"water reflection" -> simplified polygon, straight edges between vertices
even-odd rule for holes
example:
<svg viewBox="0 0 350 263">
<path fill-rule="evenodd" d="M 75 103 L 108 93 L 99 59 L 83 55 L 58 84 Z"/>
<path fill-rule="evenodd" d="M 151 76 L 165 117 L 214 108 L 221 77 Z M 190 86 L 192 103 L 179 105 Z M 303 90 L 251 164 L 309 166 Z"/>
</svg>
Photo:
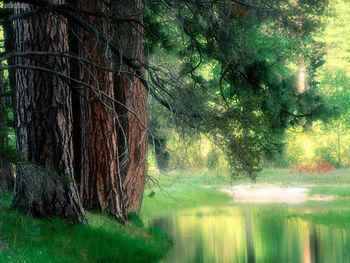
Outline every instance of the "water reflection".
<svg viewBox="0 0 350 263">
<path fill-rule="evenodd" d="M 164 217 L 154 218 L 149 220 L 150 225 L 161 229 L 172 235 L 174 242 L 173 248 L 162 262 L 181 263 L 221 262 L 253 263 L 257 262 L 280 263 L 295 263 L 299 262 L 308 263 L 320 262 L 335 263 L 350 262 L 350 236 L 348 231 L 313 225 L 297 218 L 287 219 L 282 216 L 275 217 L 271 216 L 269 211 L 258 207 L 240 207 L 231 206 L 220 208 L 203 208 L 189 210 Z"/>
</svg>

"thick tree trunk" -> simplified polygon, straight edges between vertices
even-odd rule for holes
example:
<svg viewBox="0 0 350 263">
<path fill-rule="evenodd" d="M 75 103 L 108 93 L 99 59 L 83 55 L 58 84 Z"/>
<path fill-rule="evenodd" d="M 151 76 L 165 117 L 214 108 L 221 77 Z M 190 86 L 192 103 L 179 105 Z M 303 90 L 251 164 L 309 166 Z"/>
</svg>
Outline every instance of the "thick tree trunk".
<svg viewBox="0 0 350 263">
<path fill-rule="evenodd" d="M 11 167 L 11 166 L 8 160 L 5 159 L 0 157 L 0 191 L 7 191 L 12 192 L 14 188 L 14 185 L 15 179 L 12 174 Z"/>
<path fill-rule="evenodd" d="M 118 106 L 118 119 L 117 123 L 119 132 L 119 148 L 118 150 L 120 163 L 122 164 L 122 170 L 124 191 L 125 199 L 124 197 L 125 207 L 127 212 L 139 212 L 142 200 L 146 178 L 146 158 L 148 142 L 147 127 L 147 91 L 137 75 L 142 75 L 143 71 L 142 67 L 136 71 L 119 62 L 121 58 L 115 58 L 116 63 L 115 68 L 116 72 L 115 79 L 116 99 L 121 102 Z M 112 13 L 119 18 L 124 19 L 129 22 L 120 22 L 114 25 L 115 37 L 116 35 L 115 44 L 121 48 L 121 54 L 125 57 L 132 60 L 137 64 L 141 65 L 144 61 L 143 25 L 143 5 L 142 0 L 113 0 Z M 136 22 L 130 22 L 132 20 Z"/>
<path fill-rule="evenodd" d="M 84 207 L 89 209 L 106 211 L 114 216 L 120 221 L 125 221 L 126 216 L 124 211 L 123 200 L 122 181 L 117 156 L 117 151 L 118 141 L 117 137 L 115 104 L 113 100 L 114 96 L 114 91 L 112 67 L 112 56 L 107 46 L 100 42 L 93 36 L 85 32 L 80 37 L 83 44 L 80 48 L 79 56 L 87 60 L 91 60 L 95 65 L 81 65 L 80 76 L 81 80 L 95 88 L 86 88 L 81 101 L 81 178 L 81 196 Z M 100 0 L 79 0 L 79 5 L 83 10 L 91 12 L 99 11 L 104 13 L 107 12 L 107 6 Z M 103 33 L 107 35 L 111 32 L 111 26 L 105 19 L 101 19 L 90 17 L 89 21 Z M 109 71 L 103 70 L 95 67 L 97 65 L 111 70 Z"/>
<path fill-rule="evenodd" d="M 43 204 L 41 214 L 47 216 L 59 216 L 66 219 L 70 223 L 86 223 L 85 214 L 80 202 L 79 193 L 74 181 L 72 131 L 71 93 L 66 80 L 55 74 L 44 70 L 52 70 L 62 75 L 69 75 L 69 62 L 66 58 L 50 56 L 44 57 L 39 56 L 35 58 L 16 58 L 16 66 L 20 68 L 16 69 L 16 86 L 17 142 L 21 158 L 26 162 L 31 162 L 42 167 L 46 171 L 50 171 L 60 177 L 65 178 L 61 187 L 47 193 L 49 202 Z M 22 52 L 36 51 L 43 52 L 68 52 L 67 24 L 65 19 L 53 14 L 43 13 L 29 18 L 17 20 L 15 24 L 15 36 L 16 52 Z M 14 206 L 26 212 L 35 210 L 35 207 L 22 207 L 23 203 L 31 205 L 41 201 L 25 202 L 28 196 L 24 194 L 29 186 L 22 182 L 21 178 L 27 178 L 26 168 L 20 169 L 19 181 L 15 190 Z M 15 4 L 15 14 L 33 11 L 36 7 L 26 4 Z M 33 169 L 29 172 L 35 180 L 41 181 L 43 174 Z M 57 205 L 65 209 L 50 209 Z M 63 2 L 56 0 L 52 4 L 60 4 Z M 40 192 L 35 196 L 42 196 Z M 55 198 L 51 195 L 59 196 Z M 59 199 L 60 204 L 56 203 Z"/>
</svg>

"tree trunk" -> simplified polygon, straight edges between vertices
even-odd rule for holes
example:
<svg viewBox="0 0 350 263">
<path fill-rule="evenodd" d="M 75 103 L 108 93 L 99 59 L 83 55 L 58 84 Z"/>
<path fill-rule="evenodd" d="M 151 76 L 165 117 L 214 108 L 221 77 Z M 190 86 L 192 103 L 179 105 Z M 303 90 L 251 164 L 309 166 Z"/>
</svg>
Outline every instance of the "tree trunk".
<svg viewBox="0 0 350 263">
<path fill-rule="evenodd" d="M 60 174 L 33 164 L 25 163 L 21 163 L 17 165 L 16 176 L 15 196 L 13 202 L 14 207 L 26 213 L 30 213 L 37 217 L 42 217 L 59 216 L 64 219 L 68 224 L 85 223 L 84 215 L 80 205 L 75 204 L 76 200 L 78 200 L 75 195 L 76 191 L 71 184 L 71 179 L 67 176 Z"/>
<path fill-rule="evenodd" d="M 114 91 L 112 67 L 112 56 L 107 46 L 100 42 L 90 34 L 83 32 L 80 37 L 83 44 L 80 48 L 79 56 L 84 59 L 93 61 L 94 65 L 81 65 L 80 75 L 80 79 L 95 88 L 86 88 L 82 97 L 81 104 L 82 111 L 81 120 L 81 195 L 84 207 L 89 209 L 106 211 L 115 216 L 118 220 L 123 222 L 126 218 L 123 205 L 123 196 L 121 175 L 117 157 L 117 146 L 119 142 L 117 137 L 115 104 L 113 100 L 115 95 Z M 83 10 L 92 12 L 97 11 L 105 13 L 108 11 L 106 5 L 100 0 L 79 0 L 79 5 Z M 103 33 L 107 35 L 111 32 L 111 25 L 104 19 L 100 19 L 92 17 L 88 20 Z M 111 70 L 109 71 L 103 70 L 95 67 L 97 65 Z"/>
<path fill-rule="evenodd" d="M 164 138 L 155 138 L 154 141 L 154 146 L 155 158 L 158 170 L 163 170 L 163 171 L 167 169 L 168 167 L 169 158 L 169 154 L 166 148 L 166 139 Z"/>
<path fill-rule="evenodd" d="M 148 118 L 147 115 L 147 91 L 137 75 L 142 75 L 143 71 L 142 67 L 136 71 L 124 64 L 120 64 L 121 59 L 117 57 L 115 60 L 115 69 L 117 73 L 115 75 L 115 81 L 116 99 L 120 102 L 117 106 L 118 114 L 117 126 L 118 124 L 119 143 L 118 145 L 119 161 L 122 165 L 122 171 L 125 207 L 127 212 L 139 212 L 140 208 L 146 180 L 146 158 L 148 142 L 147 127 Z M 114 41 L 116 45 L 120 47 L 122 55 L 140 65 L 144 62 L 143 23 L 143 5 L 142 0 L 114 0 L 112 6 L 112 13 L 121 20 L 125 19 L 126 22 L 119 22 L 114 25 L 114 29 L 116 38 Z M 130 20 L 136 21 L 138 22 L 130 22 Z"/>
<path fill-rule="evenodd" d="M 7 191 L 12 192 L 14 188 L 14 184 L 15 180 L 12 174 L 11 167 L 11 166 L 8 160 L 4 158 L 0 157 L 0 191 Z"/>
<path fill-rule="evenodd" d="M 40 166 L 45 170 L 64 178 L 62 188 L 47 192 L 49 202 L 44 202 L 41 214 L 47 216 L 58 216 L 64 218 L 70 223 L 86 223 L 85 214 L 80 202 L 79 193 L 74 181 L 72 133 L 71 93 L 66 79 L 45 70 L 52 70 L 62 75 L 69 75 L 69 60 L 63 57 L 47 56 L 38 56 L 34 58 L 16 58 L 16 101 L 17 143 L 21 157 L 24 162 L 30 162 Z M 48 13 L 42 13 L 28 18 L 17 20 L 15 24 L 15 43 L 17 52 L 28 52 L 32 51 L 45 52 L 68 52 L 67 21 L 62 17 Z M 25 212 L 32 212 L 37 207 L 27 207 L 41 201 L 25 202 L 28 195 L 24 194 L 29 186 L 19 181 L 15 190 L 15 195 L 13 206 Z M 27 4 L 15 4 L 15 14 L 32 11 L 37 8 Z M 32 168 L 31 173 L 40 183 L 42 173 Z M 19 168 L 18 178 L 27 178 L 26 169 Z M 62 1 L 52 1 L 53 4 L 62 4 Z M 50 209 L 57 205 L 63 209 Z M 43 196 L 39 193 L 33 196 Z M 23 202 L 29 206 L 23 207 Z"/>
<path fill-rule="evenodd" d="M 8 147 L 8 142 L 7 135 L 8 137 L 7 116 L 7 105 L 5 96 L 0 97 L 0 191 L 13 191 L 14 183 L 14 178 L 11 170 L 11 166 L 7 157 L 6 154 Z M 5 94 L 4 80 L 3 69 L 0 72 L 0 94 Z"/>
<path fill-rule="evenodd" d="M 298 94 L 303 94 L 307 89 L 306 69 L 305 64 L 305 59 L 303 54 L 299 56 L 299 60 L 298 77 L 298 86 L 297 88 Z"/>
<path fill-rule="evenodd" d="M 338 167 L 336 168 L 340 168 L 341 166 L 341 137 L 340 126 L 340 122 L 338 119 L 336 126 L 337 124 L 337 163 Z"/>
<path fill-rule="evenodd" d="M 256 263 L 256 258 L 254 246 L 254 242 L 252 230 L 251 221 L 251 215 L 249 210 L 247 209 L 245 209 L 245 213 L 244 218 L 246 230 L 246 237 L 247 255 L 247 263 Z"/>
</svg>

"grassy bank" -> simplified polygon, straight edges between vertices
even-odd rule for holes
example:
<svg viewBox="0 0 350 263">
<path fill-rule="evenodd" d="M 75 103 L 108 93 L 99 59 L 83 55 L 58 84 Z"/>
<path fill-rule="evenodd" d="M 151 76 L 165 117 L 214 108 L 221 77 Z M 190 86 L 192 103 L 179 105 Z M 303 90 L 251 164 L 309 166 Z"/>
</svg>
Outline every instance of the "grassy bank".
<svg viewBox="0 0 350 263">
<path fill-rule="evenodd" d="M 126 226 L 122 226 L 105 215 L 88 213 L 89 227 L 81 226 L 68 226 L 59 219 L 47 220 L 38 220 L 10 209 L 11 195 L 6 193 L 0 193 L 0 262 L 9 262 L 46 263 L 65 262 L 69 263 L 94 262 L 155 262 L 164 256 L 170 245 L 170 238 L 155 229 L 149 229 L 143 226 L 141 220 L 135 220 Z"/>
<path fill-rule="evenodd" d="M 257 181 L 259 183 L 274 183 L 290 185 L 297 184 L 317 184 L 317 186 L 324 187 L 328 185 L 345 186 L 348 184 L 350 185 L 350 169 L 341 169 L 328 173 L 320 173 L 298 174 L 290 170 L 286 169 L 266 169 L 259 173 Z"/>
</svg>

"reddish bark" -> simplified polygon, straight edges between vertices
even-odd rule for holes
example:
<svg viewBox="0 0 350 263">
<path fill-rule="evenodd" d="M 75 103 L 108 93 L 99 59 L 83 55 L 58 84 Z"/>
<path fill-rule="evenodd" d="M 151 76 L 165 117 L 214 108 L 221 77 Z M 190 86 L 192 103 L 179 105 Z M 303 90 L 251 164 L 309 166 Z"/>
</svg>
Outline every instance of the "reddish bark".
<svg viewBox="0 0 350 263">
<path fill-rule="evenodd" d="M 90 34 L 83 32 L 81 34 L 80 57 L 90 60 L 96 65 L 85 65 L 81 65 L 80 76 L 81 80 L 96 88 L 86 88 L 81 101 L 81 188 L 81 196 L 84 206 L 89 209 L 106 211 L 114 216 L 121 221 L 125 220 L 121 174 L 117 161 L 117 149 L 119 141 L 117 137 L 115 104 L 113 100 L 115 96 L 114 92 L 113 77 L 113 73 L 94 67 L 97 65 L 105 68 L 112 69 L 112 57 L 111 53 L 107 47 Z M 99 11 L 104 12 L 108 11 L 107 7 L 101 0 L 79 0 L 79 5 L 83 10 L 93 12 Z M 89 22 L 99 29 L 99 31 L 107 35 L 111 32 L 111 27 L 105 19 L 90 17 Z"/>
<path fill-rule="evenodd" d="M 124 64 L 119 64 L 120 58 L 117 57 L 115 67 L 117 74 L 115 75 L 116 97 L 120 104 L 118 104 L 118 121 L 119 141 L 123 140 L 127 143 L 119 143 L 118 148 L 120 162 L 122 165 L 122 171 L 125 207 L 127 212 L 139 212 L 146 181 L 146 157 L 148 144 L 147 137 L 147 91 L 137 75 L 142 75 L 143 71 L 142 67 L 136 71 Z M 116 45 L 120 46 L 122 55 L 127 58 L 135 61 L 135 64 L 141 65 L 144 61 L 143 25 L 143 4 L 141 0 L 135 0 L 131 1 L 125 0 L 114 0 L 112 7 L 112 13 L 118 17 L 126 21 L 114 25 L 115 34 L 117 38 L 115 41 Z"/>
</svg>

